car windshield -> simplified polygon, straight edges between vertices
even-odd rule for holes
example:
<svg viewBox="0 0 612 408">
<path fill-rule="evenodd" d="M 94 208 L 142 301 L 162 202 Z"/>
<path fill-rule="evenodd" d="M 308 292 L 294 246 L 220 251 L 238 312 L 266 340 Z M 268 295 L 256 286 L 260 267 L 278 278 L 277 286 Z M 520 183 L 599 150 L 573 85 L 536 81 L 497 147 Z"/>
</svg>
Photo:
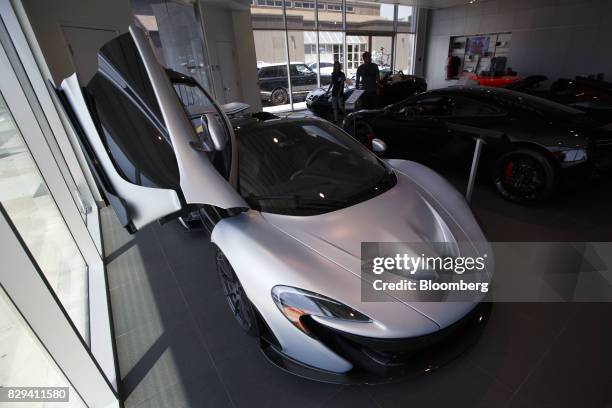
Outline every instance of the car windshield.
<svg viewBox="0 0 612 408">
<path fill-rule="evenodd" d="M 378 195 L 395 185 L 395 176 L 378 158 L 339 128 L 318 120 L 295 119 L 288 121 L 272 121 L 240 130 L 238 135 L 239 183 L 240 193 L 253 208 L 265 212 L 288 215 L 314 215 L 341 209 Z"/>
<path fill-rule="evenodd" d="M 553 116 L 564 116 L 581 114 L 584 112 L 581 111 L 562 104 L 532 95 L 501 88 L 496 88 L 492 94 L 493 98 L 497 99 L 502 103 L 512 105 L 535 112 L 544 117 Z"/>
</svg>

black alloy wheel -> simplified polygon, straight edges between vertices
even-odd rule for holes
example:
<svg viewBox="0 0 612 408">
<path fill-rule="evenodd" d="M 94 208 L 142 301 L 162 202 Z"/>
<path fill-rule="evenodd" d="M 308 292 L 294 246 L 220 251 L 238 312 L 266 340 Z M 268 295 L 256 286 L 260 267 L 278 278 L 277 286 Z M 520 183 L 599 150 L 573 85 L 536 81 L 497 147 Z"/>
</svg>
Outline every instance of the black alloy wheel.
<svg viewBox="0 0 612 408">
<path fill-rule="evenodd" d="M 508 153 L 502 156 L 497 163 L 495 175 L 495 185 L 499 193 L 508 200 L 523 204 L 528 204 L 544 200 L 553 192 L 556 180 L 556 173 L 552 164 L 548 159 L 538 152 L 528 149 L 520 149 Z"/>
<path fill-rule="evenodd" d="M 253 307 L 232 267 L 226 257 L 220 250 L 217 250 L 216 258 L 217 270 L 225 298 L 234 317 L 242 329 L 251 336 L 257 337 L 259 332 L 257 324 L 257 319 Z"/>
<path fill-rule="evenodd" d="M 272 104 L 275 105 L 283 105 L 288 103 L 288 91 L 283 88 L 277 88 L 271 93 L 271 97 L 270 99 Z"/>
</svg>

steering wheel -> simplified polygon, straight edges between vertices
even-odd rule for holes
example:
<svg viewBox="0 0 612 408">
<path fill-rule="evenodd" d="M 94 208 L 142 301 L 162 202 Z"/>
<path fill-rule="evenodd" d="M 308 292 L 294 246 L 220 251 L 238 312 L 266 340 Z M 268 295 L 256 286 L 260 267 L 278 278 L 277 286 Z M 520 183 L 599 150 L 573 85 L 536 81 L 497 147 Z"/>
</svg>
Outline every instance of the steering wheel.
<svg viewBox="0 0 612 408">
<path fill-rule="evenodd" d="M 305 165 L 303 169 L 298 170 L 291 175 L 290 180 L 293 180 L 300 175 L 314 163 L 324 152 L 328 152 L 330 154 L 335 154 L 341 157 L 341 153 L 337 151 L 335 147 L 330 146 L 326 146 L 315 150 L 310 154 L 306 161 Z"/>
</svg>

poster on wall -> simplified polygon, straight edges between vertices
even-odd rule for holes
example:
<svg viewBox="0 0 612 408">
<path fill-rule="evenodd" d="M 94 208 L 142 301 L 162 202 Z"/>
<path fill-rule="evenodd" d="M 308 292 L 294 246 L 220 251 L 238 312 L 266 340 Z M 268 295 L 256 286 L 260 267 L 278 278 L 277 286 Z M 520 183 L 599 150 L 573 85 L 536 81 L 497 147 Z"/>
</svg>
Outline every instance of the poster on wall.
<svg viewBox="0 0 612 408">
<path fill-rule="evenodd" d="M 484 56 L 488 52 L 489 48 L 490 36 L 477 36 L 475 37 L 469 37 L 466 42 L 466 48 L 465 50 L 467 55 L 480 55 Z"/>
</svg>

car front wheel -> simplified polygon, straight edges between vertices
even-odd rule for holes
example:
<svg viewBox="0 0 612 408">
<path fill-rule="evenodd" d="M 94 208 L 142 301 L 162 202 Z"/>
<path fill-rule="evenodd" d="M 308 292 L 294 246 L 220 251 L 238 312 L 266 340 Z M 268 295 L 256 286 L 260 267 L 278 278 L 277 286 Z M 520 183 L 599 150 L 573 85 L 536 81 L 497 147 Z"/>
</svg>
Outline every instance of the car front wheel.
<svg viewBox="0 0 612 408">
<path fill-rule="evenodd" d="M 499 193 L 508 200 L 524 204 L 528 204 L 544 200 L 552 194 L 556 183 L 556 171 L 551 162 L 544 156 L 538 152 L 528 149 L 519 149 L 505 154 L 497 162 L 495 173 L 495 185 Z"/>
<path fill-rule="evenodd" d="M 259 333 L 255 311 L 231 265 L 223 253 L 218 249 L 216 255 L 217 272 L 220 279 L 223 292 L 231 312 L 242 329 L 251 336 L 257 337 Z"/>
</svg>

